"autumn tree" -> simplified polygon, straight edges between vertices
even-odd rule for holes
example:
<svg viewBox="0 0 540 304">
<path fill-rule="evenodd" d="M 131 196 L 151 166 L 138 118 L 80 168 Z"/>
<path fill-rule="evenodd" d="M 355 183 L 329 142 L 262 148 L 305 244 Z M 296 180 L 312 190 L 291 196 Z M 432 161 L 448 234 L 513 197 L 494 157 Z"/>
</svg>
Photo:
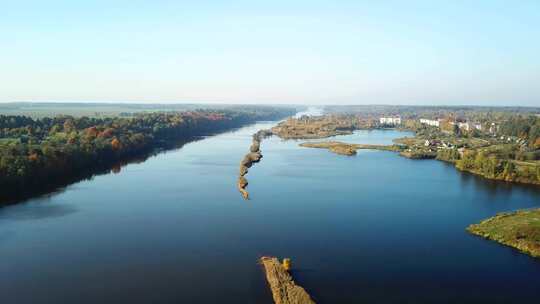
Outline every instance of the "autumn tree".
<svg viewBox="0 0 540 304">
<path fill-rule="evenodd" d="M 114 137 L 111 141 L 111 145 L 113 150 L 118 151 L 122 149 L 122 144 L 118 138 Z"/>
</svg>

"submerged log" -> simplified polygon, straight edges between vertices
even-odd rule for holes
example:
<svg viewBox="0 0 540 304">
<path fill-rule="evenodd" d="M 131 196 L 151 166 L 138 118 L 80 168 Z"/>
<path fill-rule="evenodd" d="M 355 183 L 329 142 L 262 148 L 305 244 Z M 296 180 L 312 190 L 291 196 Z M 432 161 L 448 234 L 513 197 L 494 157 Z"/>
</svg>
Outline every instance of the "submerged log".
<svg viewBox="0 0 540 304">
<path fill-rule="evenodd" d="M 261 264 L 264 266 L 266 277 L 271 289 L 274 301 L 277 304 L 316 304 L 305 290 L 305 289 L 295 284 L 291 276 L 288 272 L 276 257 L 262 257 L 260 260 Z"/>
</svg>

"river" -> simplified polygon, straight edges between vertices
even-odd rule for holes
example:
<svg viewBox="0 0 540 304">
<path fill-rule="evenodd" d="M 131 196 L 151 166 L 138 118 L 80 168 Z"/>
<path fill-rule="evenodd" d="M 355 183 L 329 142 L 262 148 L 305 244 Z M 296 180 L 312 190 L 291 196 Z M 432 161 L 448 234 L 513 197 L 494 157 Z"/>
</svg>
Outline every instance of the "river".
<svg viewBox="0 0 540 304">
<path fill-rule="evenodd" d="M 181 148 L 156 155 L 141 163 L 128 164 L 115 174 L 105 174 L 72 185 L 61 191 L 0 209 L 0 296 L 4 303 L 273 303 L 257 258 L 266 254 L 292 258 L 294 278 L 320 303 L 499 303 L 537 301 L 539 293 L 540 262 L 507 247 L 469 235 L 465 230 L 466 226 L 499 212 L 540 206 L 540 188 L 491 181 L 457 171 L 450 165 L 434 160 L 409 160 L 391 152 L 361 150 L 353 157 L 337 155 L 324 150 L 297 147 L 299 142 L 268 138 L 262 144 L 263 160 L 252 167 L 248 175 L 251 200 L 244 201 L 236 189 L 239 161 L 248 150 L 253 132 L 272 126 L 275 122 L 260 123 L 187 144 Z M 336 139 L 359 143 L 386 144 L 405 134 L 395 131 L 359 131 Z"/>
</svg>

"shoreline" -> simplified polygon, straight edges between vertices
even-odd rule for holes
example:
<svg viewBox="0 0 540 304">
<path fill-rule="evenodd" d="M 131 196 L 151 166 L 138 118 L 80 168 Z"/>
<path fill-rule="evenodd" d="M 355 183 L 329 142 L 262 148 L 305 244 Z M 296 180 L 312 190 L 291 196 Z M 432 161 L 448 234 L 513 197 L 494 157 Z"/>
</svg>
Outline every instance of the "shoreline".
<svg viewBox="0 0 540 304">
<path fill-rule="evenodd" d="M 432 159 L 445 162 L 445 163 L 452 164 L 455 169 L 461 172 L 469 173 L 490 180 L 527 185 L 540 185 L 540 182 L 536 182 L 531 180 L 527 180 L 502 178 L 494 176 L 490 176 L 478 171 L 466 168 L 460 168 L 455 161 L 439 158 L 436 152 L 429 153 L 417 152 L 408 152 L 406 146 L 393 144 L 389 145 L 363 144 L 354 144 L 337 141 L 323 141 L 319 142 L 304 142 L 299 144 L 300 147 L 326 149 L 336 154 L 351 156 L 356 154 L 356 150 L 366 149 L 384 151 L 396 152 L 401 156 L 406 158 L 419 160 L 422 159 Z"/>
<path fill-rule="evenodd" d="M 492 217 L 484 220 L 476 224 L 469 225 L 466 229 L 469 233 L 498 243 L 518 250 L 519 251 L 535 258 L 540 258 L 540 209 L 527 209 L 511 212 L 500 213 Z"/>
<path fill-rule="evenodd" d="M 6 193 L 1 195 L 0 208 L 25 202 L 32 199 L 44 197 L 65 191 L 70 186 L 86 180 L 90 180 L 94 177 L 113 173 L 115 174 L 120 172 L 122 167 L 130 164 L 143 162 L 154 156 L 181 148 L 186 144 L 204 139 L 205 137 L 218 135 L 224 133 L 234 131 L 246 126 L 255 124 L 259 121 L 253 121 L 245 122 L 241 121 L 238 125 L 231 125 L 220 128 L 210 132 L 201 132 L 201 134 L 194 135 L 184 138 L 157 141 L 152 145 L 144 149 L 138 150 L 118 158 L 92 166 L 84 168 L 72 174 L 68 174 L 51 178 L 50 182 L 42 183 L 27 190 L 26 192 Z"/>
</svg>

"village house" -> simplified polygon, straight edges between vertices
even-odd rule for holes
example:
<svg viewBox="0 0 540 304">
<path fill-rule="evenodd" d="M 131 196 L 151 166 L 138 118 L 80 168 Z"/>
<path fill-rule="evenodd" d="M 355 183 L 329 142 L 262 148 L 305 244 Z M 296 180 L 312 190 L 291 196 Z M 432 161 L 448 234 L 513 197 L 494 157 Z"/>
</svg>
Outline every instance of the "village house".
<svg viewBox="0 0 540 304">
<path fill-rule="evenodd" d="M 468 131 L 474 130 L 475 129 L 480 131 L 482 130 L 482 126 L 480 123 L 462 122 L 458 121 L 456 122 L 452 122 L 449 124 L 453 125 L 457 125 L 460 129 Z"/>
<path fill-rule="evenodd" d="M 439 119 L 435 120 L 425 119 L 420 119 L 420 123 L 423 124 L 432 126 L 436 127 L 440 127 L 440 124 L 441 120 Z"/>
</svg>

